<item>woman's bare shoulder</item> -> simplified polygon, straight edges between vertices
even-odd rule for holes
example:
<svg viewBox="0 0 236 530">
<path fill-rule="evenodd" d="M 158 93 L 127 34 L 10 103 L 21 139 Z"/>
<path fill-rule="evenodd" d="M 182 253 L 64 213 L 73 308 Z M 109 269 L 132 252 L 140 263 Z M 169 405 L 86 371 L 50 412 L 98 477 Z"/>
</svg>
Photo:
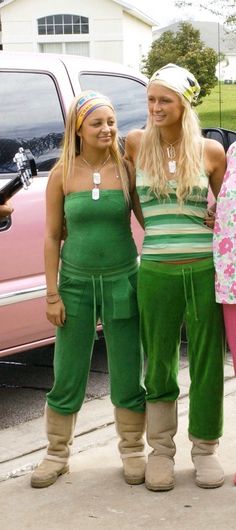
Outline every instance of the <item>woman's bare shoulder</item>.
<svg viewBox="0 0 236 530">
<path fill-rule="evenodd" d="M 141 142 L 144 132 L 143 130 L 139 129 L 134 129 L 136 130 L 132 130 L 127 134 L 125 142 L 125 149 L 126 155 L 129 159 L 129 157 L 135 161 L 137 157 L 140 148 Z"/>
<path fill-rule="evenodd" d="M 144 130 L 140 129 L 134 129 L 130 131 L 127 134 L 126 138 L 126 142 L 132 144 L 132 143 L 136 143 L 138 141 L 140 144 L 143 134 L 144 134 Z"/>
<path fill-rule="evenodd" d="M 48 180 L 53 184 L 58 186 L 62 185 L 63 179 L 63 169 L 61 163 L 60 165 L 56 165 L 55 167 L 51 169 Z"/>
<path fill-rule="evenodd" d="M 204 138 L 204 148 L 207 153 L 211 155 L 225 156 L 225 152 L 223 147 L 221 143 L 214 139 Z"/>
</svg>

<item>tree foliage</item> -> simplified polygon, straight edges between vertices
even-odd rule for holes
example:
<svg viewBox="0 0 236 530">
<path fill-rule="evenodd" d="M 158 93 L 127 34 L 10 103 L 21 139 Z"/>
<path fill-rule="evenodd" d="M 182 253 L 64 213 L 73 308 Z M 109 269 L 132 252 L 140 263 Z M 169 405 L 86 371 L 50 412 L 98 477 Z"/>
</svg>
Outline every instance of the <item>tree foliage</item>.
<svg viewBox="0 0 236 530">
<path fill-rule="evenodd" d="M 207 12 L 217 16 L 219 21 L 224 24 L 224 30 L 230 32 L 235 31 L 236 27 L 236 0 L 193 0 L 195 1 L 187 0 L 175 0 L 175 6 L 180 8 L 185 7 L 197 7 L 203 12 Z"/>
<path fill-rule="evenodd" d="M 147 56 L 143 60 L 143 65 L 142 72 L 150 78 L 154 71 L 162 67 L 168 63 L 173 63 L 186 68 L 194 74 L 200 84 L 201 88 L 198 104 L 202 102 L 202 98 L 208 95 L 217 82 L 217 78 L 215 74 L 216 67 L 218 60 L 218 55 L 213 49 L 206 46 L 200 37 L 200 31 L 194 28 L 190 23 L 184 22 L 179 24 L 179 30 L 175 32 L 171 31 L 167 31 L 162 34 L 159 39 L 153 41 L 151 48 Z"/>
</svg>

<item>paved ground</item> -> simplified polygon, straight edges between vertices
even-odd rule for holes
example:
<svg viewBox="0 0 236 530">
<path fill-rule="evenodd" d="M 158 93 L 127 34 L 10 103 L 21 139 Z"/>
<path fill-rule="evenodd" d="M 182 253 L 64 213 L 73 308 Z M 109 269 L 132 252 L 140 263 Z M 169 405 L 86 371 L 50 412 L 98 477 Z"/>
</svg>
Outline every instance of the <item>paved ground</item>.
<svg viewBox="0 0 236 530">
<path fill-rule="evenodd" d="M 190 455 L 191 446 L 187 436 L 188 406 L 188 386 L 189 382 L 187 362 L 182 363 L 180 372 L 181 394 L 179 401 L 179 427 L 176 439 L 177 450 L 176 459 L 176 487 L 170 492 L 149 492 L 144 485 L 128 486 L 123 480 L 120 460 L 117 449 L 117 440 L 113 420 L 113 410 L 108 396 L 85 403 L 79 416 L 74 445 L 74 453 L 71 459 L 71 473 L 63 476 L 51 487 L 41 490 L 32 489 L 29 484 L 31 470 L 42 457 L 46 440 L 43 430 L 43 420 L 40 418 L 1 432 L 0 448 L 1 452 L 0 479 L 0 528 L 6 530 L 119 530 L 134 530 L 138 529 L 155 530 L 235 530 L 236 512 L 236 488 L 233 484 L 233 474 L 236 469 L 236 385 L 231 362 L 227 361 L 225 367 L 225 433 L 220 445 L 219 453 L 226 475 L 225 486 L 215 490 L 204 490 L 195 486 L 194 475 Z"/>
<path fill-rule="evenodd" d="M 42 416 L 44 409 L 46 393 L 51 389 L 53 382 L 53 346 L 24 352 L 19 354 L 0 358 L 0 431 L 7 428 Z M 95 344 L 87 388 L 86 395 L 86 400 L 94 399 L 108 394 L 109 390 L 109 385 L 105 341 L 103 339 L 94 342 Z"/>
</svg>

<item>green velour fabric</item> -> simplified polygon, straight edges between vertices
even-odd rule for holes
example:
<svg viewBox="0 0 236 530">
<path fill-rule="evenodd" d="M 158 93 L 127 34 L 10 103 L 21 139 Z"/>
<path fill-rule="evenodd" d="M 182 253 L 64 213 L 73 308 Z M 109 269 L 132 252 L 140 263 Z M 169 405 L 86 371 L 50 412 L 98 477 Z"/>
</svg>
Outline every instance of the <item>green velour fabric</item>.
<svg viewBox="0 0 236 530">
<path fill-rule="evenodd" d="M 224 355 L 225 347 L 222 307 L 215 302 L 214 281 L 214 271 L 212 259 L 207 259 L 185 264 L 171 264 L 143 261 L 139 270 L 138 289 L 138 298 L 141 320 L 141 334 L 147 359 L 146 385 L 148 402 L 163 401 L 175 401 L 179 394 L 178 376 L 179 358 L 179 351 L 182 325 L 185 321 L 187 333 L 189 365 L 191 382 L 189 396 L 190 400 L 189 415 L 189 431 L 191 435 L 201 439 L 210 440 L 218 438 L 222 434 L 223 410 Z"/>
<path fill-rule="evenodd" d="M 48 405 L 60 414 L 71 414 L 79 410 L 84 400 L 98 318 L 102 320 L 107 349 L 111 396 L 112 403 L 116 406 L 142 412 L 145 408 L 145 392 L 143 384 L 143 359 L 140 338 L 140 332 L 137 299 L 137 251 L 133 238 L 130 225 L 130 208 L 126 201 L 122 190 L 100 190 L 100 199 L 93 201 L 91 191 L 87 191 L 68 194 L 65 199 L 65 213 L 67 228 L 67 236 L 62 248 L 59 291 L 66 309 L 66 321 L 63 327 L 57 329 L 54 363 L 55 380 L 53 388 L 47 395 Z"/>
<path fill-rule="evenodd" d="M 129 272 L 119 274 L 115 272 L 114 276 L 88 275 L 86 280 L 85 272 L 82 279 L 61 276 L 60 293 L 66 308 L 66 322 L 63 327 L 57 329 L 54 359 L 54 386 L 47 396 L 48 406 L 61 414 L 71 414 L 78 411 L 83 403 L 89 371 L 96 330 L 96 323 L 99 317 L 102 321 L 107 350 L 111 397 L 112 403 L 116 406 L 142 412 L 145 408 L 145 392 L 143 384 L 143 358 L 140 339 L 139 322 L 136 288 L 137 272 L 133 273 L 133 264 Z"/>
</svg>

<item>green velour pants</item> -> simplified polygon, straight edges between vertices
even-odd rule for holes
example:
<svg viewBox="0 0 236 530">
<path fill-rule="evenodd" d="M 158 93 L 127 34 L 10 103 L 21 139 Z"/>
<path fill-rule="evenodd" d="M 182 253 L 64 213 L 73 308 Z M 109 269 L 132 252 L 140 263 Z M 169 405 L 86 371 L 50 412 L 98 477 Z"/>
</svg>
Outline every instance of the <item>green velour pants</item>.
<svg viewBox="0 0 236 530">
<path fill-rule="evenodd" d="M 173 401 L 177 399 L 179 394 L 178 378 L 179 358 L 179 351 L 181 339 L 181 327 L 185 321 L 188 343 L 188 350 L 190 377 L 191 381 L 189 395 L 189 433 L 194 437 L 207 440 L 215 439 L 222 435 L 223 412 L 224 353 L 225 349 L 224 331 L 221 305 L 215 303 L 214 280 L 214 271 L 212 259 L 205 259 L 186 264 L 171 264 L 142 260 L 138 275 L 138 298 L 141 322 L 141 334 L 144 350 L 147 356 L 147 369 L 145 382 L 147 391 L 147 400 L 151 402 L 162 401 Z"/>
<path fill-rule="evenodd" d="M 141 348 L 139 319 L 137 301 L 137 264 L 129 270 L 103 275 L 77 273 L 76 277 L 60 274 L 59 290 L 66 309 L 66 321 L 63 327 L 57 329 L 54 359 L 54 385 L 52 389 L 47 395 L 48 406 L 61 414 L 71 414 L 76 412 L 80 409 L 84 399 L 89 372 L 94 341 L 96 334 L 96 324 L 99 317 L 102 321 L 107 350 L 110 384 L 111 400 L 114 406 L 141 412 L 145 410 L 145 392 L 143 384 L 143 357 Z"/>
</svg>

